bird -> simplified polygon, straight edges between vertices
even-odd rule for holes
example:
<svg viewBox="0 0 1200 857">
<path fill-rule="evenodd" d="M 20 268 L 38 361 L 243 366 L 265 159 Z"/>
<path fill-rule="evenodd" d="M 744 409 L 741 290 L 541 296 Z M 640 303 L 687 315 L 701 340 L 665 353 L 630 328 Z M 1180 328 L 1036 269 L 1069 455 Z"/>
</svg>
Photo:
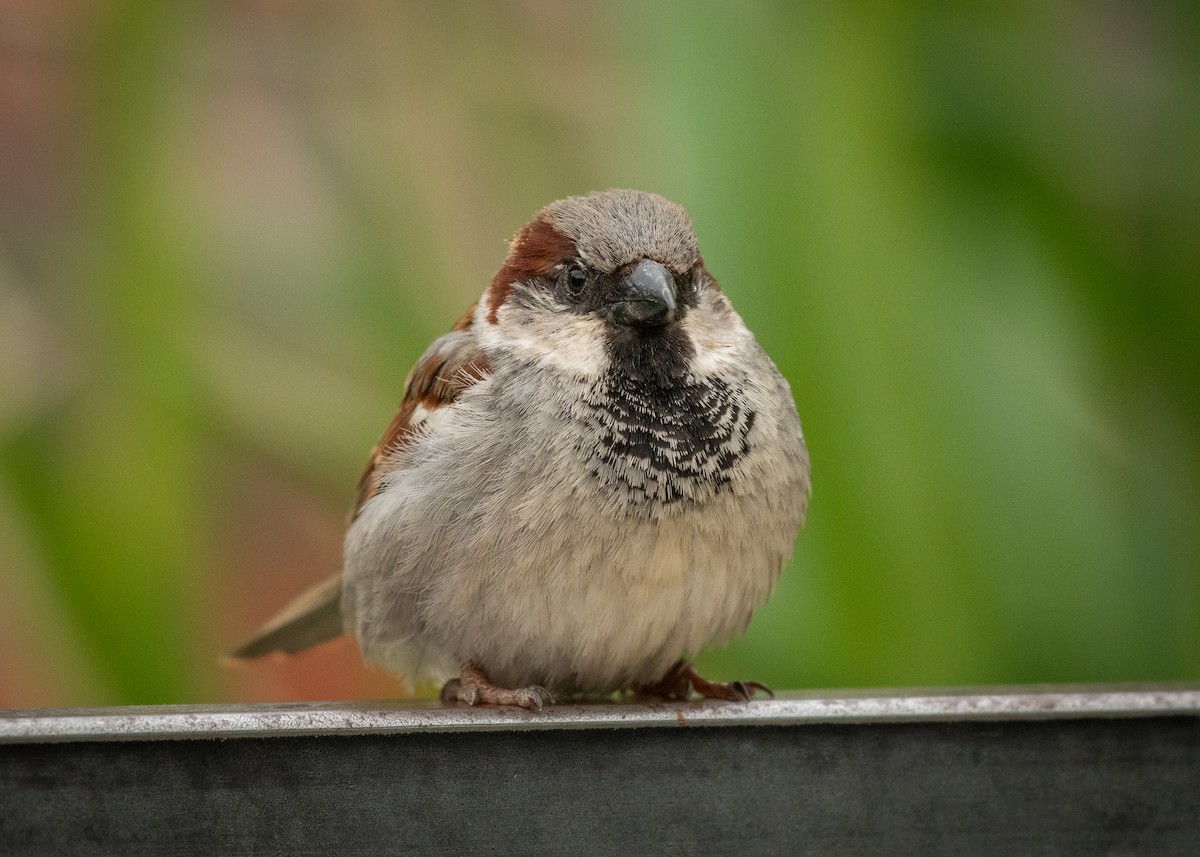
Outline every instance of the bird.
<svg viewBox="0 0 1200 857">
<path fill-rule="evenodd" d="M 238 659 L 297 652 L 347 632 L 355 638 L 365 662 L 395 674 L 405 685 L 444 680 L 440 699 L 451 704 L 520 706 L 537 712 L 558 699 L 633 693 L 678 700 L 691 697 L 745 702 L 767 687 L 755 681 L 716 682 L 699 677 L 689 660 L 708 645 L 723 645 L 744 630 L 789 561 L 811 494 L 809 455 L 789 385 L 742 321 L 706 266 L 685 208 L 651 192 L 614 189 L 566 197 L 546 206 L 512 238 L 504 261 L 480 298 L 420 357 L 405 381 L 403 398 L 361 476 L 344 546 L 342 569 L 300 596 L 231 653 Z"/>
</svg>

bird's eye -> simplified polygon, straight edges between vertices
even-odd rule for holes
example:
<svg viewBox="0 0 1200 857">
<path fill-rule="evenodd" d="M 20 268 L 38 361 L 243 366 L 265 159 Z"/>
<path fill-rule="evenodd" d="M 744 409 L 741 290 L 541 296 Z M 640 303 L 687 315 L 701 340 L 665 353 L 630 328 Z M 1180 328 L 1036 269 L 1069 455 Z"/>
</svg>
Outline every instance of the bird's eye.
<svg viewBox="0 0 1200 857">
<path fill-rule="evenodd" d="M 695 291 L 699 288 L 701 276 L 698 266 L 677 277 L 680 294 L 685 295 Z"/>
<path fill-rule="evenodd" d="M 573 265 L 568 268 L 566 278 L 566 285 L 569 292 L 574 295 L 579 295 L 582 291 L 587 281 L 587 276 L 584 270 L 577 265 Z"/>
</svg>

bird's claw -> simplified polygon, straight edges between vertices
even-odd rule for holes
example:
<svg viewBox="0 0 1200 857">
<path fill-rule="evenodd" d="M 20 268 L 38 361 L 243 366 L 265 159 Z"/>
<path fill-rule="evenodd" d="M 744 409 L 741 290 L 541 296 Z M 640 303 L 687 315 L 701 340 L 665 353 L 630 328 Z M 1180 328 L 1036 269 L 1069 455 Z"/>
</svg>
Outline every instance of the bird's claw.
<svg viewBox="0 0 1200 857">
<path fill-rule="evenodd" d="M 750 702 L 757 691 L 762 691 L 774 699 L 774 693 L 763 683 L 738 681 L 727 683 L 711 682 L 698 675 L 687 661 L 678 661 L 667 673 L 662 680 L 652 685 L 635 687 L 635 691 L 641 694 L 686 701 L 693 691 L 706 699 L 715 699 L 738 702 Z"/>
<path fill-rule="evenodd" d="M 542 711 L 545 706 L 555 702 L 553 695 L 547 690 L 540 686 L 531 686 L 513 691 L 517 704 L 530 710 Z"/>
<path fill-rule="evenodd" d="M 446 704 L 456 702 L 460 700 L 461 684 L 461 680 L 456 677 L 445 682 L 440 692 L 439 697 L 441 702 Z"/>
<path fill-rule="evenodd" d="M 470 706 L 483 705 L 514 705 L 533 711 L 541 711 L 548 705 L 555 703 L 555 698 L 546 688 L 536 685 L 514 689 L 504 688 L 494 685 L 480 668 L 471 663 L 463 667 L 461 678 L 448 680 L 441 690 L 440 697 L 443 703 L 460 702 Z"/>
<path fill-rule="evenodd" d="M 730 689 L 730 691 L 738 696 L 740 701 L 750 701 L 753 697 L 755 692 L 760 691 L 764 692 L 767 696 L 773 699 L 775 695 L 769 687 L 761 683 L 753 681 L 748 682 L 736 681 L 724 686 Z"/>
</svg>

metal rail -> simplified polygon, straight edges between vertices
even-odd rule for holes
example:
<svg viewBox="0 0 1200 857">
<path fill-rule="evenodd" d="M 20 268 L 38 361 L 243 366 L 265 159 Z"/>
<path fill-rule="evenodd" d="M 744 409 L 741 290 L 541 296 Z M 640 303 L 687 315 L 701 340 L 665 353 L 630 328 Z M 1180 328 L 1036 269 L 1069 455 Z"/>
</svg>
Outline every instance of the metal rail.
<svg viewBox="0 0 1200 857">
<path fill-rule="evenodd" d="M 1200 685 L 1104 686 L 791 693 L 747 704 L 722 703 L 562 705 L 536 714 L 517 709 L 446 707 L 428 701 L 0 711 L 0 852 L 7 857 L 50 854 L 122 855 L 482 853 L 687 854 L 760 852 L 853 855 L 1193 855 L 1200 853 Z"/>
<path fill-rule="evenodd" d="M 790 693 L 746 704 L 711 702 L 667 703 L 608 703 L 554 706 L 538 714 L 515 708 L 471 708 L 418 700 L 399 701 L 131 707 L 100 709 L 0 710 L 0 743 L 180 739 L 388 733 L 700 726 L 727 726 L 928 721 L 1022 720 L 1059 718 L 1200 715 L 1200 685 L 1182 685 L 1040 686 L 975 689 L 869 690 Z"/>
</svg>

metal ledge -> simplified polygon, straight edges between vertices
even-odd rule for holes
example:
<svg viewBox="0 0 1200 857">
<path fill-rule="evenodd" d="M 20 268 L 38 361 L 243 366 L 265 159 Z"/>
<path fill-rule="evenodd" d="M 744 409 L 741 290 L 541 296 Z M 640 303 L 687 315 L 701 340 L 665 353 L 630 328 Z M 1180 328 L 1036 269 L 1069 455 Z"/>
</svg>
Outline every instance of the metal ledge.
<svg viewBox="0 0 1200 857">
<path fill-rule="evenodd" d="M 896 722 L 1026 720 L 1176 716 L 1200 716 L 1200 684 L 1165 685 L 1057 686 L 792 692 L 746 704 L 714 702 L 666 703 L 606 703 L 557 705 L 537 714 L 516 708 L 469 708 L 422 700 L 301 703 L 242 705 L 152 706 L 98 709 L 32 709 L 0 710 L 0 743 L 36 743 L 411 733 L 422 732 L 511 731 L 716 726 L 892 723 Z"/>
<path fill-rule="evenodd" d="M 1010 857 L 1014 854 L 1077 857 L 1105 854 L 1193 857 L 1200 842 L 1200 686 L 1195 685 L 808 692 L 748 703 L 563 705 L 536 714 L 514 709 L 444 707 L 432 702 L 366 702 L 0 712 L 0 852 L 7 857 L 114 854 L 129 857 L 228 854 L 249 855 L 571 853 L 598 854 L 785 854 Z"/>
</svg>

